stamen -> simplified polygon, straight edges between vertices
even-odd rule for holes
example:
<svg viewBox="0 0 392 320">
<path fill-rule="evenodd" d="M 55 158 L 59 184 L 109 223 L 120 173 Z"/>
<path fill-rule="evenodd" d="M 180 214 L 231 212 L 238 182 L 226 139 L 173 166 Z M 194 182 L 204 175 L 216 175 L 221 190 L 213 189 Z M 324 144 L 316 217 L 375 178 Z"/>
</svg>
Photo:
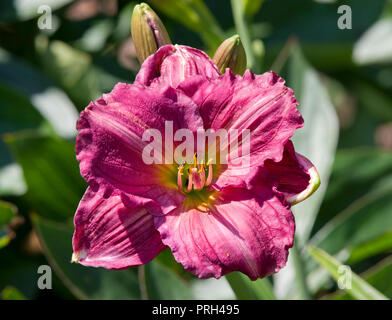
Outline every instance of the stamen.
<svg viewBox="0 0 392 320">
<path fill-rule="evenodd" d="M 182 192 L 183 188 L 182 179 L 183 172 L 185 164 L 185 162 L 183 162 L 180 166 L 178 170 L 177 180 L 178 190 Z"/>
<path fill-rule="evenodd" d="M 192 189 L 193 183 L 193 173 L 188 171 L 188 175 L 189 173 L 188 180 L 188 186 L 186 191 L 189 193 Z"/>
<path fill-rule="evenodd" d="M 195 153 L 194 156 L 194 162 L 193 167 L 196 168 L 197 168 L 197 153 Z"/>
<path fill-rule="evenodd" d="M 202 160 L 199 168 L 199 172 L 198 170 L 199 173 L 204 171 L 204 160 Z"/>
<path fill-rule="evenodd" d="M 211 158 L 207 163 L 208 167 L 208 174 L 207 179 L 205 185 L 205 186 L 209 186 L 211 184 L 213 176 L 212 163 L 211 164 L 212 160 Z"/>
<path fill-rule="evenodd" d="M 183 176 L 185 168 L 186 163 L 184 162 L 180 165 L 178 169 L 177 180 L 178 190 L 181 192 L 185 192 L 189 193 L 193 190 L 198 191 L 203 189 L 203 187 L 210 185 L 212 181 L 213 176 L 212 163 L 212 159 L 209 160 L 206 165 L 205 166 L 203 159 L 200 163 L 200 165 L 197 164 L 197 154 L 194 155 L 194 162 L 187 171 L 188 175 L 188 182 L 185 191 L 183 184 Z M 208 168 L 208 175 L 206 179 L 206 166 L 207 164 Z"/>
</svg>

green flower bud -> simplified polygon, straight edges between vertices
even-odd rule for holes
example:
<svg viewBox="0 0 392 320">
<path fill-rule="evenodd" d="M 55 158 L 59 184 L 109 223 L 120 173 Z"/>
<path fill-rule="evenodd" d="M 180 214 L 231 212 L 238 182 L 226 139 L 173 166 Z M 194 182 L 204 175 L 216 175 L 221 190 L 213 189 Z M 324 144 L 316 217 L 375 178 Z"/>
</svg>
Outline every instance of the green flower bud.
<svg viewBox="0 0 392 320">
<path fill-rule="evenodd" d="M 219 46 L 214 55 L 213 60 L 217 66 L 221 73 L 224 73 L 226 68 L 230 68 L 234 74 L 244 75 L 243 74 L 246 68 L 247 63 L 246 54 L 244 48 L 238 35 L 235 35 L 225 40 L 225 41 Z"/>
<path fill-rule="evenodd" d="M 159 47 L 167 44 L 171 44 L 170 38 L 162 22 L 155 12 L 145 3 L 141 3 L 134 8 L 131 21 L 131 32 L 133 41 L 138 59 L 141 63 L 149 56 L 157 51 Z"/>
</svg>

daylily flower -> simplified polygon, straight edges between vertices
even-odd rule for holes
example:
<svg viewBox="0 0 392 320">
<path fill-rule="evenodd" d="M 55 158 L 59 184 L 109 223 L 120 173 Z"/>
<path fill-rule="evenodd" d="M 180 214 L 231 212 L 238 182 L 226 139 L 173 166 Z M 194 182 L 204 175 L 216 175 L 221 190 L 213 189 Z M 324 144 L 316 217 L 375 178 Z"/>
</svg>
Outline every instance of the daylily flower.
<svg viewBox="0 0 392 320">
<path fill-rule="evenodd" d="M 290 138 L 303 123 L 293 91 L 284 85 L 284 80 L 272 72 L 254 76 L 248 69 L 243 76 L 234 75 L 228 68 L 223 76 L 207 55 L 196 49 L 184 46 L 165 45 L 145 60 L 134 84 L 118 83 L 112 92 L 91 103 L 81 114 L 77 127 L 79 134 L 77 138 L 76 152 L 82 174 L 89 186 L 75 214 L 75 232 L 73 240 L 73 260 L 87 266 L 118 269 L 147 263 L 168 246 L 175 258 L 187 270 L 201 278 L 221 276 L 232 271 L 241 271 L 253 280 L 276 272 L 285 266 L 289 249 L 293 244 L 295 225 L 290 205 L 306 199 L 319 185 L 317 170 L 306 158 L 296 153 Z M 196 153 L 193 161 L 181 164 L 146 164 L 141 157 L 146 143 L 142 138 L 144 130 L 155 128 L 165 137 L 165 121 L 172 121 L 175 130 L 186 128 L 195 133 L 201 129 L 251 130 L 250 153 L 239 157 L 250 156 L 248 164 L 240 166 L 198 160 Z"/>
</svg>

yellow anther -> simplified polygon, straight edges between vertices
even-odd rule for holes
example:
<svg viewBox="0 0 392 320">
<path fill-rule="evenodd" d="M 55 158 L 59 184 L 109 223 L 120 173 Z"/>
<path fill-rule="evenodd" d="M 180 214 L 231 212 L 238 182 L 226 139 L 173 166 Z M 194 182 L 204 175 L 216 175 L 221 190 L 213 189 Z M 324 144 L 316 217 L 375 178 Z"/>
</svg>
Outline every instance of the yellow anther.
<svg viewBox="0 0 392 320">
<path fill-rule="evenodd" d="M 213 201 L 217 200 L 215 199 L 217 198 L 213 195 L 210 195 L 209 198 L 210 199 Z"/>
<path fill-rule="evenodd" d="M 180 175 L 183 175 L 184 168 L 185 166 L 185 162 L 184 162 L 179 166 L 178 171 Z"/>
<path fill-rule="evenodd" d="M 208 176 L 207 173 L 207 168 L 204 160 L 201 160 L 199 165 L 197 162 L 197 154 L 194 154 L 194 162 L 192 165 L 188 165 L 184 162 L 178 166 L 177 181 L 178 189 L 182 192 L 190 193 L 193 190 L 198 191 L 203 189 L 203 187 L 207 187 L 211 184 L 213 176 L 212 167 L 212 158 L 207 162 L 208 170 Z M 187 173 L 187 186 L 183 186 L 182 176 Z M 186 167 L 187 171 L 184 173 Z M 182 188 L 185 187 L 185 190 Z"/>
<path fill-rule="evenodd" d="M 204 202 L 198 206 L 197 207 L 198 210 L 202 212 L 208 212 L 210 209 L 208 204 Z"/>
<path fill-rule="evenodd" d="M 204 160 L 201 160 L 200 167 L 199 172 L 198 170 L 199 173 L 203 171 L 204 171 Z"/>
<path fill-rule="evenodd" d="M 195 153 L 194 156 L 194 162 L 193 167 L 196 168 L 197 168 L 197 153 Z"/>
</svg>

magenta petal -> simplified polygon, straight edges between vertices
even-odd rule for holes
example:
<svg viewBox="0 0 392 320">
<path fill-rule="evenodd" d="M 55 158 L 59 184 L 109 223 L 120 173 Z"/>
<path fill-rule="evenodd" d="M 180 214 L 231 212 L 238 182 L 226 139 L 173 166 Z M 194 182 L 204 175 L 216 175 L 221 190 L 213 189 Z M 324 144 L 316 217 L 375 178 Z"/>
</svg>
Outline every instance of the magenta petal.
<svg viewBox="0 0 392 320">
<path fill-rule="evenodd" d="M 141 140 L 145 130 L 151 128 L 159 131 L 164 142 L 165 122 L 172 121 L 174 133 L 177 129 L 186 128 L 195 131 L 202 126 L 202 120 L 198 112 L 197 106 L 186 96 L 181 93 L 177 94 L 173 89 L 166 86 L 150 88 L 137 85 L 118 83 L 111 93 L 92 103 L 81 114 L 77 127 L 79 133 L 76 143 L 76 153 L 80 166 L 81 173 L 90 186 L 104 188 L 108 190 L 119 190 L 125 193 L 151 198 L 158 197 L 157 201 L 170 208 L 182 202 L 183 196 L 176 189 L 170 190 L 162 185 L 162 170 L 167 170 L 162 166 L 154 164 L 148 165 L 143 161 L 142 152 L 147 143 Z"/>
<path fill-rule="evenodd" d="M 287 206 L 283 204 L 281 199 L 271 193 L 269 188 L 259 187 L 258 196 L 245 189 L 227 189 L 220 194 L 221 198 L 216 204 L 213 212 L 202 212 L 195 209 L 184 211 L 179 209 L 165 216 L 153 218 L 160 233 L 163 243 L 170 247 L 176 260 L 183 264 L 184 268 L 202 278 L 213 276 L 217 278 L 232 271 L 240 271 L 246 274 L 253 280 L 276 272 L 286 265 L 288 250 L 292 246 L 295 227 L 293 215 Z"/>
<path fill-rule="evenodd" d="M 267 171 L 273 175 L 278 179 L 278 191 L 288 195 L 293 195 L 298 194 L 305 190 L 309 186 L 310 177 L 306 169 L 299 162 L 296 155 L 293 145 L 291 141 L 286 143 L 282 160 L 279 162 L 274 162 L 268 159 L 265 163 L 265 167 Z"/>
<path fill-rule="evenodd" d="M 175 88 L 186 79 L 196 75 L 200 75 L 207 79 L 211 79 L 219 77 L 220 73 L 217 67 L 205 53 L 197 49 L 186 46 L 178 45 L 167 45 L 160 48 L 157 52 L 146 59 L 143 64 L 136 78 L 136 82 L 148 86 L 155 83 L 165 84 Z"/>
<path fill-rule="evenodd" d="M 296 108 L 298 104 L 291 89 L 284 85 L 285 81 L 273 72 L 268 72 L 261 75 L 254 75 L 248 69 L 243 77 L 234 75 L 228 68 L 226 73 L 218 79 L 212 80 L 194 77 L 182 83 L 178 88 L 193 99 L 200 108 L 200 114 L 203 119 L 205 129 L 211 128 L 217 130 L 223 127 L 227 130 L 234 129 L 242 130 L 249 129 L 251 133 L 250 145 L 250 166 L 256 166 L 262 165 L 268 158 L 279 162 L 282 158 L 284 146 L 297 129 L 303 126 L 303 119 Z M 242 157 L 249 156 L 249 154 L 243 154 Z"/>
<path fill-rule="evenodd" d="M 161 241 L 160 236 L 153 223 L 153 217 L 144 209 L 140 207 L 132 209 L 125 208 L 121 201 L 120 196 L 116 195 L 112 195 L 106 198 L 88 188 L 78 207 L 74 220 L 75 226 L 75 232 L 73 238 L 73 260 L 87 266 L 103 267 L 111 269 L 118 269 L 143 264 L 148 262 L 154 258 L 157 254 L 165 248 Z"/>
</svg>

